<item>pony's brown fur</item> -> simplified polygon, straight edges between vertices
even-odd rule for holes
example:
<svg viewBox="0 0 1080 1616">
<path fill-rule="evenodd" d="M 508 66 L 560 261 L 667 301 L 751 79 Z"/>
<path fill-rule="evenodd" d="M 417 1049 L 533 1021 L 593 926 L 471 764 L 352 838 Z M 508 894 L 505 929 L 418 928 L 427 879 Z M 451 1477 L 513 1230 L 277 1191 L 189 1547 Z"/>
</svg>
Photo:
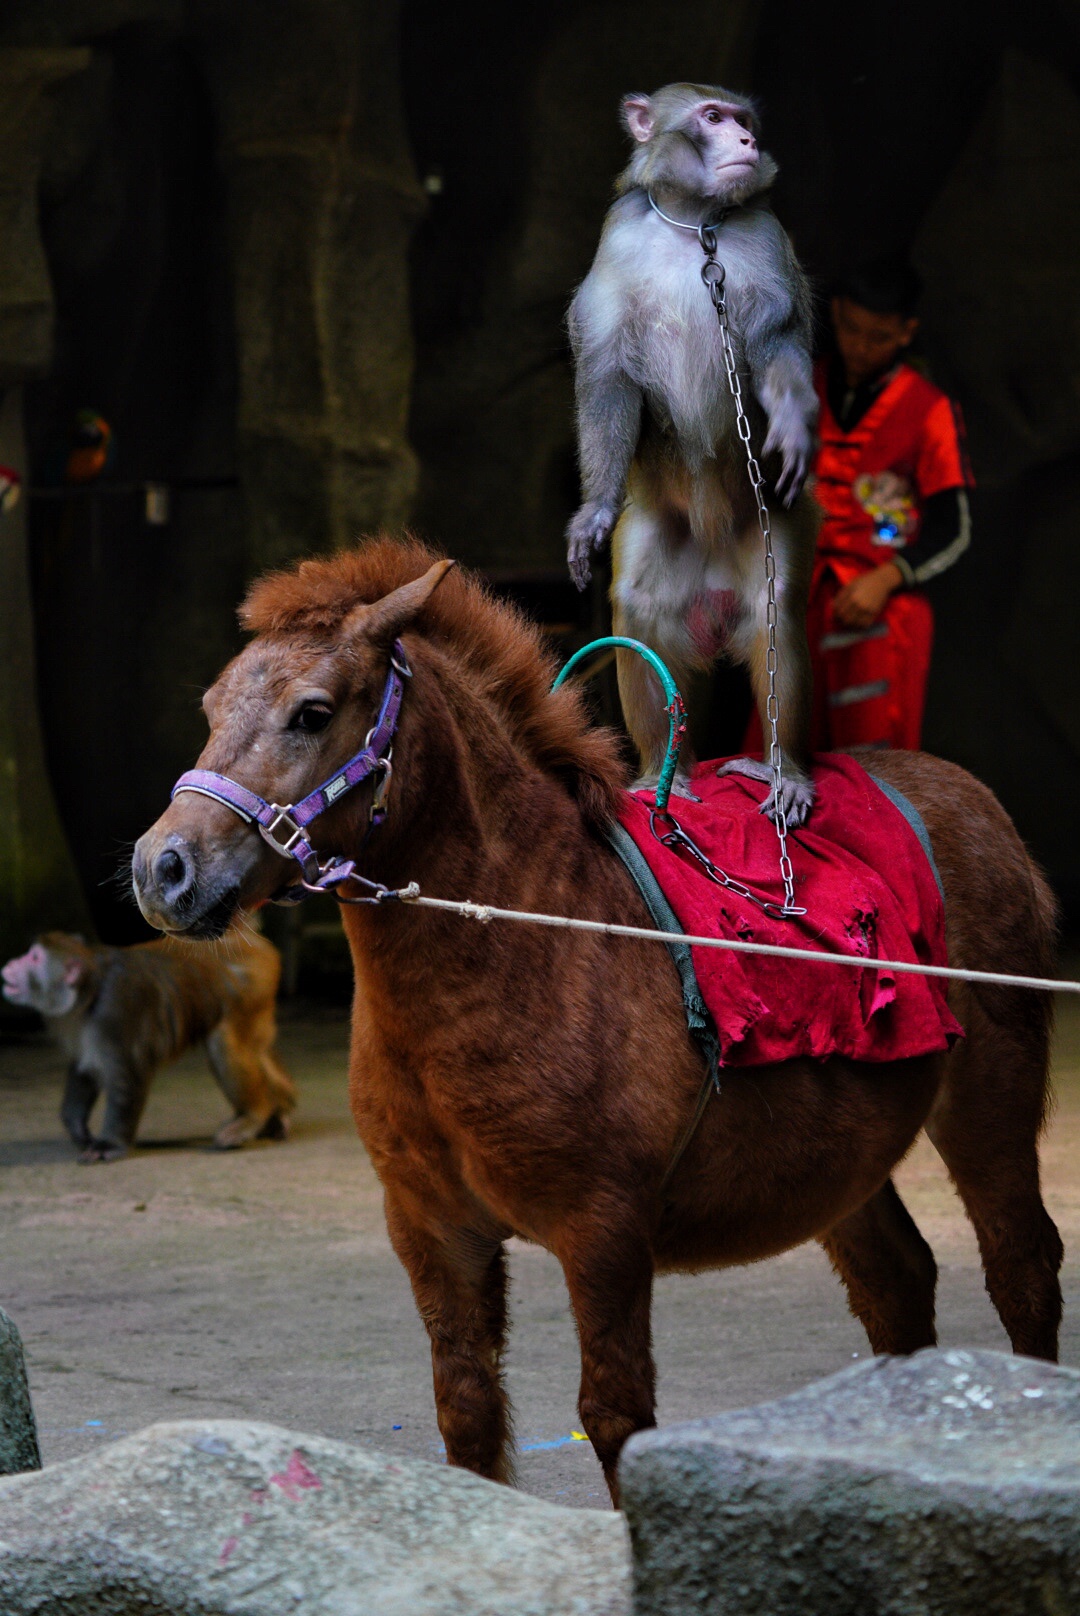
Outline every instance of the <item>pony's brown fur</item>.
<svg viewBox="0 0 1080 1616">
<path fill-rule="evenodd" d="M 384 1186 L 387 1223 L 430 1337 L 438 1418 L 450 1461 L 504 1480 L 510 1473 L 510 1414 L 500 1369 L 507 1327 L 505 1239 L 515 1233 L 555 1252 L 565 1273 L 582 1349 L 580 1416 L 616 1497 L 616 1464 L 623 1441 L 655 1418 L 649 1313 L 654 1272 L 757 1261 L 813 1237 L 825 1247 L 876 1352 L 909 1352 L 934 1342 L 935 1260 L 889 1177 L 923 1126 L 939 1149 L 977 1232 L 989 1290 L 1016 1350 L 1053 1359 L 1061 1310 L 1061 1241 L 1041 1202 L 1036 1144 L 1046 1106 L 1049 1000 L 1017 990 L 952 983 L 949 1002 L 968 1035 L 949 1055 L 884 1065 L 799 1060 L 727 1074 L 665 1194 L 660 1185 L 703 1081 L 703 1061 L 686 1028 L 676 977 L 663 950 L 624 939 L 471 921 L 394 904 L 343 912 L 357 978 L 349 1091 L 358 1128 Z M 649 924 L 646 909 L 628 873 L 598 832 L 623 778 L 614 739 L 591 729 L 579 694 L 548 691 L 552 667 L 535 629 L 418 546 L 380 542 L 261 582 L 251 593 L 243 620 L 258 636 L 207 694 L 213 729 L 199 765 L 231 775 L 270 801 L 295 801 L 357 750 L 378 702 L 395 636 L 414 666 L 395 742 L 391 815 L 362 853 L 361 870 L 396 887 L 414 878 L 425 893 L 618 923 Z M 999 803 L 963 770 L 921 754 L 874 753 L 873 768 L 908 796 L 925 818 L 944 883 L 950 956 L 958 966 L 1050 974 L 1054 904 Z M 191 795 L 178 797 L 135 851 L 135 883 L 145 915 L 164 929 L 213 936 L 237 905 L 265 899 L 285 879 L 283 863 L 228 809 Z M 356 856 L 367 820 L 368 791 L 358 788 L 316 823 L 320 855 Z M 321 734 L 297 736 L 290 718 L 315 687 L 334 714 Z"/>
<path fill-rule="evenodd" d="M 436 643 L 452 646 L 455 659 L 470 673 L 480 695 L 496 703 L 516 742 L 540 768 L 562 780 L 589 822 L 600 826 L 614 818 L 618 795 L 629 775 L 612 732 L 590 726 L 583 697 L 572 685 L 550 691 L 558 667 L 538 628 L 517 608 L 496 598 L 476 576 L 455 568 L 430 598 L 416 627 Z M 239 612 L 242 627 L 255 634 L 332 637 L 355 606 L 377 601 L 422 575 L 438 556 L 417 540 L 383 536 L 360 547 L 265 576 L 254 584 Z"/>
</svg>

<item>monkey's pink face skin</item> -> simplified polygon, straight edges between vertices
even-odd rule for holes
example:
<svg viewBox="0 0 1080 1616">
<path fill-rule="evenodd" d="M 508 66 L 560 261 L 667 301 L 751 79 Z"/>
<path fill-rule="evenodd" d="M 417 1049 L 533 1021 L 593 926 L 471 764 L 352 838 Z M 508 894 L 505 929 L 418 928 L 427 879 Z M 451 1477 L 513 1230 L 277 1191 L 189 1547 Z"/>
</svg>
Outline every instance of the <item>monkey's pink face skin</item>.
<svg viewBox="0 0 1080 1616">
<path fill-rule="evenodd" d="M 0 971 L 3 995 L 11 1003 L 36 1010 L 47 1017 L 65 1015 L 75 1005 L 81 966 L 76 958 L 65 959 L 54 954 L 40 943 L 35 943 L 27 953 L 11 960 Z"/>
<path fill-rule="evenodd" d="M 760 156 L 750 112 L 744 106 L 715 99 L 706 99 L 694 105 L 671 124 L 658 119 L 657 110 L 652 100 L 646 97 L 628 97 L 624 103 L 624 114 L 628 128 L 636 141 L 645 145 L 657 134 L 667 134 L 677 129 L 690 140 L 717 191 L 749 178 L 758 167 Z"/>
<path fill-rule="evenodd" d="M 759 153 L 749 113 L 742 108 L 717 102 L 704 102 L 694 109 L 692 116 L 696 136 L 702 150 L 705 166 L 718 177 L 731 178 L 749 175 L 758 167 Z"/>
</svg>

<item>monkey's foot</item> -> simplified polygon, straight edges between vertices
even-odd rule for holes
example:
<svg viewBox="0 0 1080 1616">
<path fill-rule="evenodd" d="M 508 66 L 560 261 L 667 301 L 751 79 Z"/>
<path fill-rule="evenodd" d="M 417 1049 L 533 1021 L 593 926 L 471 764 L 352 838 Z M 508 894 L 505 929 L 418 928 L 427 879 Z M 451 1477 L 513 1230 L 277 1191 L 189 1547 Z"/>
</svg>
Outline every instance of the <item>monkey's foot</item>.
<svg viewBox="0 0 1080 1616">
<path fill-rule="evenodd" d="M 256 1139 L 282 1141 L 288 1137 L 289 1125 L 285 1115 L 275 1112 L 260 1121 L 258 1116 L 242 1114 L 235 1117 L 218 1129 L 214 1137 L 213 1148 L 217 1150 L 230 1150 L 237 1149 Z"/>
<path fill-rule="evenodd" d="M 691 790 L 689 775 L 680 770 L 675 773 L 671 789 L 671 796 L 695 802 L 703 800 Z M 659 781 L 658 774 L 646 774 L 638 778 L 631 787 L 631 791 L 646 791 L 655 794 Z"/>
<path fill-rule="evenodd" d="M 86 1165 L 116 1161 L 127 1155 L 127 1146 L 115 1142 L 101 1139 L 91 1141 L 78 1155 L 77 1160 L 80 1165 Z"/>
<path fill-rule="evenodd" d="M 213 1149 L 218 1150 L 230 1150 L 237 1149 L 256 1138 L 263 1124 L 256 1118 L 246 1114 L 240 1114 L 218 1128 L 213 1140 Z"/>
<path fill-rule="evenodd" d="M 256 1138 L 277 1141 L 284 1141 L 289 1137 L 290 1129 L 290 1123 L 287 1116 L 276 1111 L 267 1120 L 257 1134 Z"/>
<path fill-rule="evenodd" d="M 785 768 L 782 797 L 788 828 L 795 828 L 807 822 L 815 797 L 815 788 L 811 780 L 799 773 L 790 773 Z M 765 784 L 769 787 L 769 794 L 759 811 L 775 822 L 776 814 L 773 802 L 773 773 L 770 763 L 746 758 L 736 758 L 726 763 L 716 772 L 720 775 L 737 774 Z"/>
</svg>

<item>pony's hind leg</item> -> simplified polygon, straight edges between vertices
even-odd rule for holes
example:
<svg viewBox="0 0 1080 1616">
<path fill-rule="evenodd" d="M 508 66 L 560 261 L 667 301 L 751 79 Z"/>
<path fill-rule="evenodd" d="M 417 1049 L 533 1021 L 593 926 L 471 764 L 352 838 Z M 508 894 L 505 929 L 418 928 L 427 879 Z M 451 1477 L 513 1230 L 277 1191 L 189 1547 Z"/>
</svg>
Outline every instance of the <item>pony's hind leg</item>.
<svg viewBox="0 0 1080 1616">
<path fill-rule="evenodd" d="M 969 1036 L 951 1057 L 948 1078 L 926 1128 L 948 1170 L 976 1232 L 988 1292 L 1016 1353 L 1057 1362 L 1062 1303 L 1059 1273 L 1064 1250 L 1057 1228 L 1045 1209 L 1041 1195 L 1037 1144 L 1045 1114 L 1049 1026 L 1036 1015 L 1037 1005 L 1018 1006 L 1016 1014 L 989 1014 L 973 993 L 971 1007 L 963 1018 Z M 995 989 L 998 998 L 1017 997 L 1021 990 Z"/>
<path fill-rule="evenodd" d="M 907 1354 L 935 1344 L 935 1296 L 937 1269 L 933 1254 L 904 1205 L 890 1179 L 865 1204 L 822 1237 L 821 1244 L 845 1286 L 853 1315 L 863 1324 L 874 1354 Z"/>
<path fill-rule="evenodd" d="M 393 1248 L 407 1270 L 418 1310 L 430 1338 L 437 1419 L 449 1463 L 504 1483 L 513 1482 L 510 1404 L 503 1384 L 502 1361 L 508 1322 L 507 1305 L 508 1274 L 502 1242 L 470 1229 L 447 1228 L 438 1235 L 409 1215 L 406 1199 L 387 1187 L 385 1202 L 387 1226 Z"/>
</svg>

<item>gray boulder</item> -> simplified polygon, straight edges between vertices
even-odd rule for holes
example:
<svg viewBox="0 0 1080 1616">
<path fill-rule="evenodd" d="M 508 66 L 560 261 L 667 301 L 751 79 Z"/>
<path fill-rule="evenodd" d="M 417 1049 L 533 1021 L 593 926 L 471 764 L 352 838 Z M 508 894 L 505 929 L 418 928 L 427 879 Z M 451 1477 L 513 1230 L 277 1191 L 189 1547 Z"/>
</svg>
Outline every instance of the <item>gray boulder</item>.
<svg viewBox="0 0 1080 1616">
<path fill-rule="evenodd" d="M 615 1513 L 558 1507 L 448 1467 L 389 1456 L 256 1422 L 212 1421 L 155 1425 L 94 1455 L 0 1482 L 0 1611 L 10 1616 L 128 1616 L 135 1610 L 182 1616 L 281 1616 L 293 1610 L 316 1616 L 625 1616 L 629 1609 L 629 1558 L 623 1519 Z"/>
<path fill-rule="evenodd" d="M 1080 1372 L 994 1352 L 928 1350 L 909 1357 L 872 1360 L 777 1402 L 634 1437 L 624 1453 L 619 1474 L 634 1553 L 634 1610 L 642 1616 L 940 1616 L 1060 1616 L 1080 1610 Z"/>
<path fill-rule="evenodd" d="M 4 1311 L 0 1308 L 0 1476 L 40 1469 L 41 1465 L 35 1423 L 29 1395 L 21 1338 L 15 1324 Z"/>
</svg>

